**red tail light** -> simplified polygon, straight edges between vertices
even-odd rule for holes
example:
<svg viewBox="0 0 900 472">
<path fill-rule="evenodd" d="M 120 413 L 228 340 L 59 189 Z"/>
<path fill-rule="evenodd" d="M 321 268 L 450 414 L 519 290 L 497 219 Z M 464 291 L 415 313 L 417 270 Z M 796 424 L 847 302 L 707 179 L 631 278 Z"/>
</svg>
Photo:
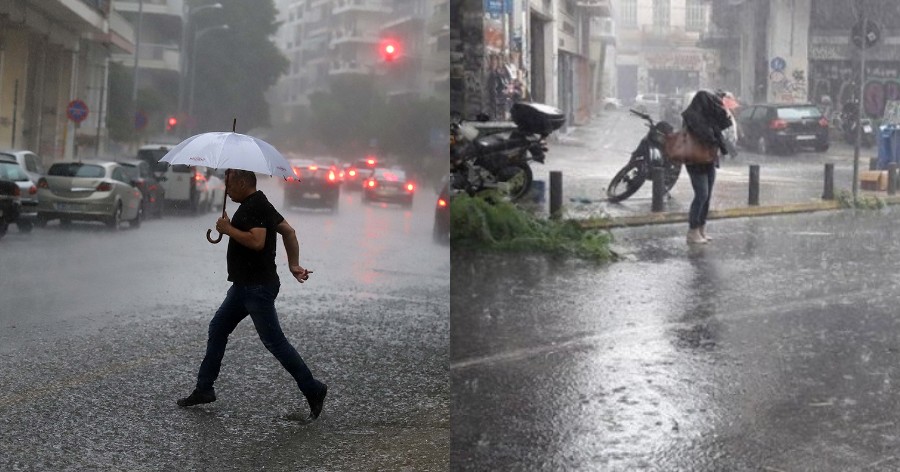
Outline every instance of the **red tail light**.
<svg viewBox="0 0 900 472">
<path fill-rule="evenodd" d="M 37 192 L 37 187 L 33 185 L 29 188 L 29 195 L 35 195 Z"/>
<path fill-rule="evenodd" d="M 357 173 L 355 169 L 350 169 L 348 172 L 351 177 L 355 177 Z"/>
<path fill-rule="evenodd" d="M 41 188 L 45 189 L 49 189 L 49 185 L 46 179 L 44 178 L 40 178 L 38 182 L 38 187 Z"/>
<path fill-rule="evenodd" d="M 21 191 L 19 187 L 17 186 L 15 186 L 13 190 L 13 195 L 14 197 L 18 197 L 21 195 Z"/>
<path fill-rule="evenodd" d="M 106 182 L 102 182 L 96 187 L 96 191 L 103 192 L 107 192 L 112 191 L 113 187 L 110 183 Z"/>
<path fill-rule="evenodd" d="M 318 169 L 318 166 L 314 165 L 310 165 L 308 170 L 315 171 Z"/>
<path fill-rule="evenodd" d="M 330 171 L 328 176 L 328 180 L 332 182 L 333 182 L 337 179 L 336 178 L 334 171 Z"/>
<path fill-rule="evenodd" d="M 376 185 L 376 181 L 374 180 L 370 180 L 367 182 L 367 186 L 371 188 L 374 188 Z"/>
<path fill-rule="evenodd" d="M 367 165 L 371 167 L 374 167 L 376 164 L 376 159 L 372 158 L 368 158 L 366 161 Z"/>
<path fill-rule="evenodd" d="M 769 124 L 769 128 L 773 130 L 779 130 L 788 128 L 788 124 L 785 120 L 781 119 L 772 119 Z"/>
<path fill-rule="evenodd" d="M 443 198 L 439 198 L 437 204 L 438 207 L 443 208 L 447 207 L 447 202 Z"/>
<path fill-rule="evenodd" d="M 406 186 L 407 191 L 409 192 L 413 192 L 415 188 L 414 184 L 412 183 L 408 183 Z"/>
<path fill-rule="evenodd" d="M 207 180 L 205 176 L 202 174 L 198 172 L 197 171 L 194 175 L 194 178 L 195 182 L 200 183 L 204 182 Z"/>
<path fill-rule="evenodd" d="M 827 128 L 829 125 L 827 118 L 823 117 L 819 120 L 819 123 L 820 127 Z"/>
</svg>

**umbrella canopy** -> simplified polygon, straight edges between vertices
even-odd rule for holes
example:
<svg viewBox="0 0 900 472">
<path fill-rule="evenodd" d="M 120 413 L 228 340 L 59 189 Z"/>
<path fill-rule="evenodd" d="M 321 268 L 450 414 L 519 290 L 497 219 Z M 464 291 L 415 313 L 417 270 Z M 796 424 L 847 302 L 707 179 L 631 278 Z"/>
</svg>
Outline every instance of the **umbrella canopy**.
<svg viewBox="0 0 900 472">
<path fill-rule="evenodd" d="M 272 145 L 258 138 L 234 132 L 210 132 L 196 135 L 186 139 L 169 151 L 160 161 L 175 165 L 203 166 L 219 169 L 237 169 L 286 178 L 297 177 L 287 160 Z"/>
</svg>

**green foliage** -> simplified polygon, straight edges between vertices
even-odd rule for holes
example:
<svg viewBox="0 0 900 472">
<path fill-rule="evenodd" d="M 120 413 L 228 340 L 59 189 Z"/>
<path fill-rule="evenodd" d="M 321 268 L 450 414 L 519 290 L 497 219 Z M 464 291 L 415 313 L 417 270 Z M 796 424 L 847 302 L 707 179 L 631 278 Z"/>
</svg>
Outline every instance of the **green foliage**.
<svg viewBox="0 0 900 472">
<path fill-rule="evenodd" d="M 264 94 L 288 68 L 288 62 L 270 38 L 277 32 L 276 11 L 273 0 L 218 0 L 224 8 L 201 12 L 195 19 L 195 31 L 223 24 L 230 25 L 228 30 L 207 32 L 196 41 L 196 75 L 194 87 L 194 114 L 198 127 L 194 132 L 230 130 L 232 118 L 237 118 L 238 132 L 269 125 L 269 109 Z M 208 1 L 192 0 L 190 5 L 197 6 L 213 3 Z"/>
<path fill-rule="evenodd" d="M 451 206 L 451 242 L 457 246 L 495 250 L 541 252 L 569 255 L 601 261 L 613 260 L 614 254 L 608 249 L 613 237 L 609 232 L 583 229 L 576 220 L 549 220 L 541 219 L 523 211 L 511 203 L 494 198 L 490 195 L 474 197 L 462 195 L 453 199 Z"/>
<path fill-rule="evenodd" d="M 139 89 L 137 96 L 137 109 L 143 112 L 148 118 L 148 123 L 144 130 L 140 132 L 134 131 L 134 107 L 132 103 L 133 79 L 133 68 L 126 65 L 110 62 L 109 67 L 108 98 L 109 102 L 107 124 L 111 139 L 120 142 L 128 142 L 139 138 L 140 134 L 150 134 L 162 132 L 165 116 L 176 107 L 176 99 L 160 92 L 155 89 Z"/>
<path fill-rule="evenodd" d="M 852 193 L 846 190 L 841 190 L 836 197 L 842 208 L 851 208 L 871 210 L 884 208 L 886 204 L 884 200 L 876 196 L 858 195 L 856 200 L 854 201 Z"/>
</svg>

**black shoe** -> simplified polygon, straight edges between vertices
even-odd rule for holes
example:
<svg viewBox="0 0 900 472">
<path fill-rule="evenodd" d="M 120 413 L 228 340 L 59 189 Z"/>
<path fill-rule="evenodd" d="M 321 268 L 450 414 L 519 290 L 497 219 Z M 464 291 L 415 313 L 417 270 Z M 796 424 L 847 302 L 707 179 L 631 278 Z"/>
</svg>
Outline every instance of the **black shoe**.
<svg viewBox="0 0 900 472">
<path fill-rule="evenodd" d="M 312 396 L 307 398 L 310 408 L 310 415 L 309 419 L 314 420 L 318 418 L 323 408 L 324 401 L 327 393 L 327 385 L 323 383 L 321 385 L 322 387 L 318 393 Z"/>
<path fill-rule="evenodd" d="M 216 401 L 216 397 L 214 391 L 205 392 L 201 392 L 195 389 L 188 397 L 177 400 L 177 405 L 181 407 L 188 407 L 200 404 L 210 403 Z"/>
</svg>

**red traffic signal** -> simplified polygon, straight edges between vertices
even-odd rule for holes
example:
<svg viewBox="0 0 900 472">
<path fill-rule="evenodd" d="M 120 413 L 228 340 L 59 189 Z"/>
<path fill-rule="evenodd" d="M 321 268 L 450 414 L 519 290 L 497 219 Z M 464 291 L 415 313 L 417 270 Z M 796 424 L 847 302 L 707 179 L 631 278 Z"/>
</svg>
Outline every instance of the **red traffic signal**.
<svg viewBox="0 0 900 472">
<path fill-rule="evenodd" d="M 387 62 L 391 62 L 397 59 L 400 53 L 400 46 L 398 42 L 392 39 L 386 39 L 381 42 L 380 47 L 380 52 L 383 59 Z"/>
<path fill-rule="evenodd" d="M 166 123 L 166 129 L 169 131 L 173 129 L 174 129 L 176 125 L 177 127 L 178 121 L 177 117 L 171 116 L 167 118 Z"/>
</svg>

